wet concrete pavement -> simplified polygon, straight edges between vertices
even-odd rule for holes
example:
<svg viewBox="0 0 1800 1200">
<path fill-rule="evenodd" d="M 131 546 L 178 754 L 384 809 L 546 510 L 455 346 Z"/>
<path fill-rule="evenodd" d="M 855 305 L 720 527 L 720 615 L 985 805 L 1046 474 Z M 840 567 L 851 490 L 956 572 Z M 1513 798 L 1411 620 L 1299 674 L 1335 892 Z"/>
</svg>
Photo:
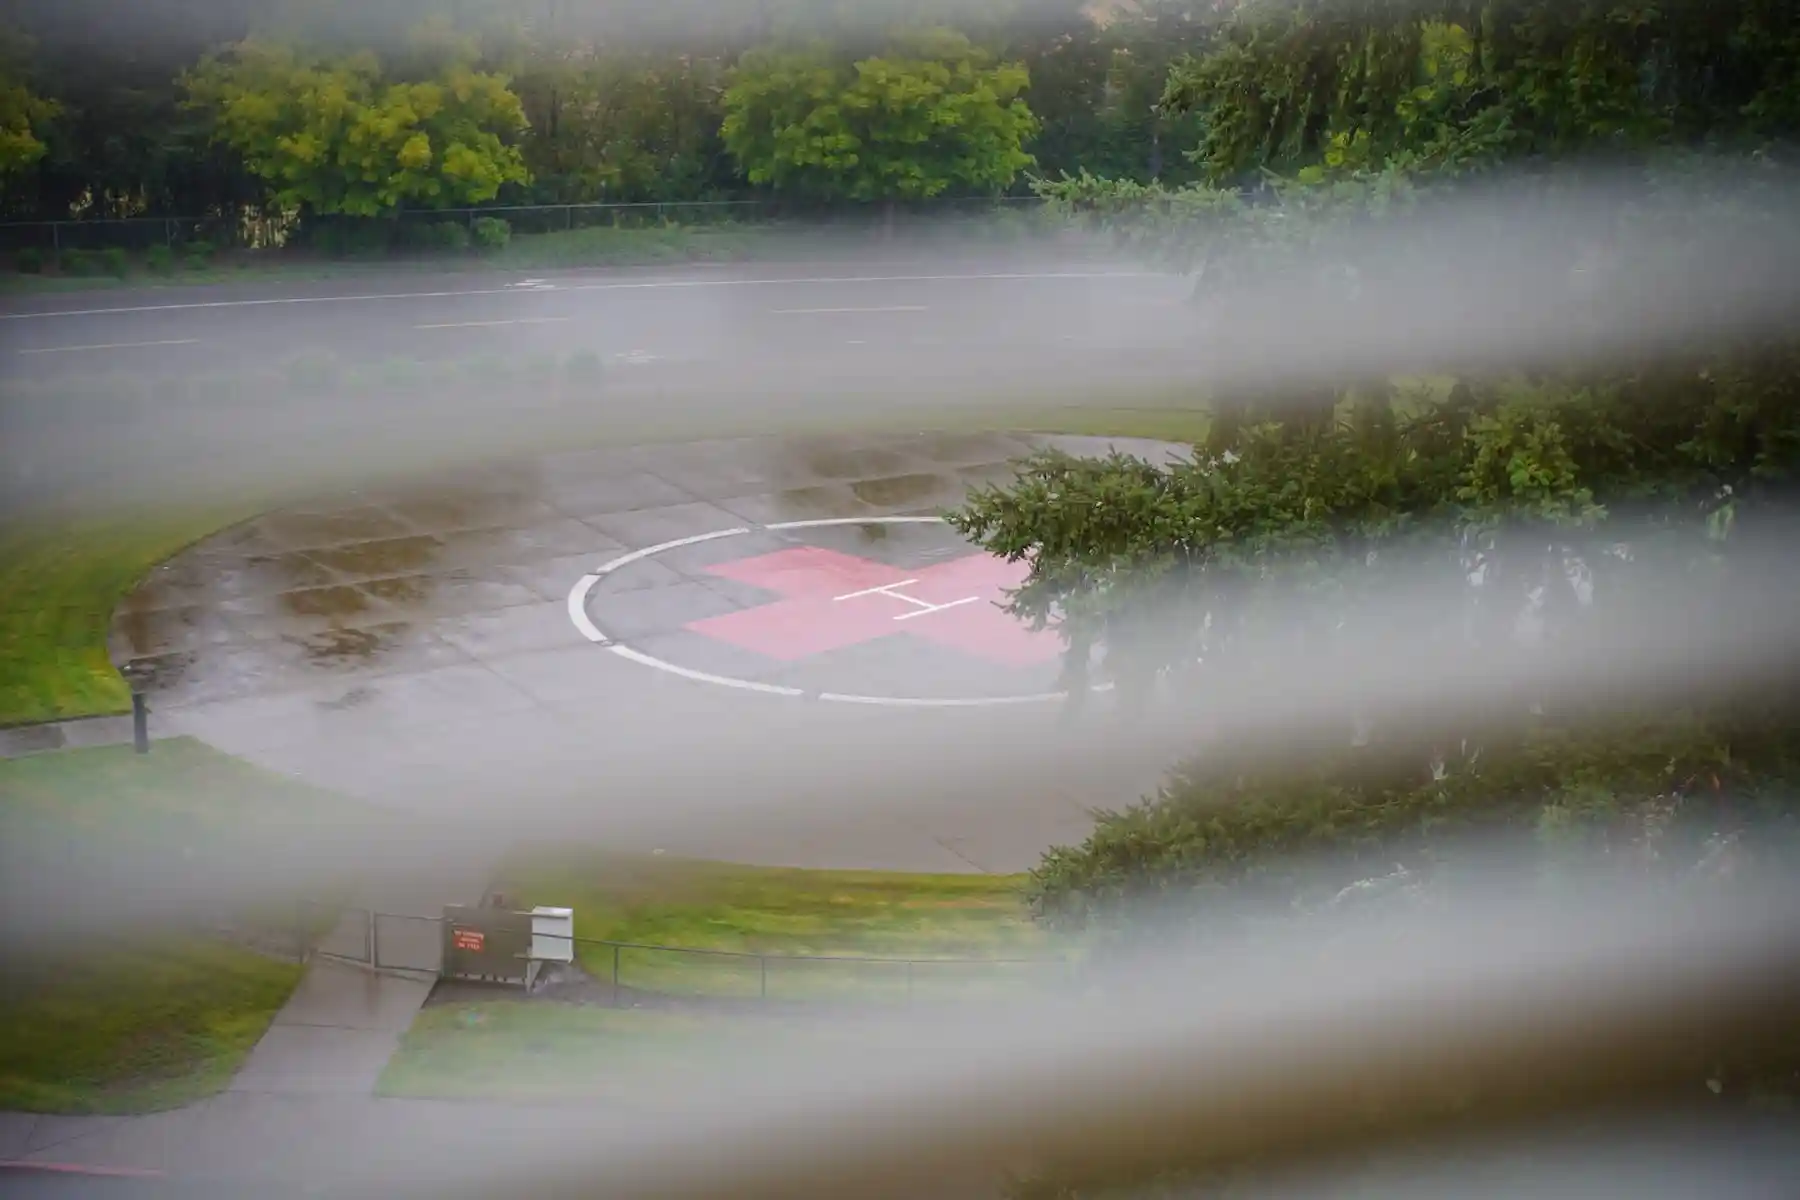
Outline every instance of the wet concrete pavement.
<svg viewBox="0 0 1800 1200">
<path fill-rule="evenodd" d="M 1083 836 L 1090 806 L 1131 800 L 1149 780 L 1111 781 L 1112 794 L 1030 788 L 973 806 L 923 795 L 909 818 L 860 819 L 852 796 L 828 806 L 839 818 L 689 827 L 643 822 L 649 779 L 681 778 L 694 788 L 732 787 L 737 760 L 778 745 L 854 760 L 856 745 L 883 748 L 904 763 L 935 737 L 930 721 L 964 721 L 985 702 L 1025 698 L 1055 689 L 1057 648 L 1025 638 L 993 607 L 1005 584 L 943 524 L 881 519 L 931 515 L 981 484 L 1010 479 L 1015 458 L 1052 441 L 1083 452 L 1104 448 L 1098 440 L 989 435 L 908 435 L 710 442 L 555 455 L 385 493 L 346 496 L 264 515 L 210 538 L 158 568 L 117 612 L 110 646 L 116 662 L 144 681 L 158 734 L 187 733 L 268 766 L 428 818 L 520 811 L 524 794 L 551 795 L 514 836 L 550 840 L 574 832 L 559 823 L 578 809 L 584 834 L 646 849 L 793 865 L 1003 871 L 1029 867 L 1047 845 Z M 805 598 L 799 626 L 781 624 L 795 554 L 827 594 Z M 835 586 L 837 570 L 873 587 Z M 1166 447 L 1113 443 L 1155 455 Z M 857 762 L 835 763 L 858 780 Z"/>
<path fill-rule="evenodd" d="M 0 377 L 28 379 L 117 370 L 173 375 L 270 364 L 320 354 L 349 363 L 492 355 L 510 358 L 588 353 L 608 362 L 636 364 L 733 362 L 755 358 L 790 359 L 899 350 L 910 354 L 1066 345 L 1088 347 L 1167 342 L 1187 287 L 1182 278 L 1087 262 L 992 262 L 936 258 L 875 264 L 618 272 L 516 273 L 234 289 L 230 292 L 141 291 L 8 301 L 0 310 Z"/>
</svg>

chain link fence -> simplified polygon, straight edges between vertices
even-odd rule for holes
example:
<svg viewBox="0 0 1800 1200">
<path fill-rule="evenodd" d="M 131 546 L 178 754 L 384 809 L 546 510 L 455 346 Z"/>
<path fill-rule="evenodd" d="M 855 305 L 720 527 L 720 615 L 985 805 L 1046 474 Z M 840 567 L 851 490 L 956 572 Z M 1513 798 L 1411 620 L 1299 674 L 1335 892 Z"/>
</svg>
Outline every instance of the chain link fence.
<svg viewBox="0 0 1800 1200">
<path fill-rule="evenodd" d="M 858 1003 L 885 1004 L 985 998 L 1055 985 L 1069 976 L 1071 961 L 1060 957 L 944 957 L 912 958 L 874 955 L 810 955 L 668 946 L 538 932 L 532 940 L 573 946 L 576 971 L 556 974 L 552 986 L 583 998 L 623 1006 L 647 997 L 721 1001 Z M 312 943 L 316 954 L 381 970 L 442 974 L 449 923 L 445 918 L 392 914 L 365 908 L 302 907 L 302 924 L 322 932 Z"/>
<path fill-rule="evenodd" d="M 356 218 L 334 215 L 299 218 L 249 211 L 237 216 L 160 216 L 0 222 L 0 252 L 17 257 L 22 251 L 49 257 L 116 250 L 142 255 L 160 248 L 182 255 L 192 249 L 264 249 L 301 244 L 324 256 L 462 249 L 479 242 L 484 222 L 504 221 L 509 238 L 574 233 L 586 230 L 718 230 L 795 227 L 849 230 L 1028 219 L 1046 209 L 1038 196 L 997 197 L 945 197 L 913 203 L 849 205 L 766 199 L 484 206 L 398 212 L 389 218 Z"/>
</svg>

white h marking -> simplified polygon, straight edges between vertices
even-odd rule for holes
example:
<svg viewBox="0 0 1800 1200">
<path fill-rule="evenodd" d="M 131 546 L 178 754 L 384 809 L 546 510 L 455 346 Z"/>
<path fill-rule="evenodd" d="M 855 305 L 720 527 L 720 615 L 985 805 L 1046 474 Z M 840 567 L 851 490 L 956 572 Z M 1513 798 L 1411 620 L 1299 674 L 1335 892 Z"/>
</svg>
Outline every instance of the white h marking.
<svg viewBox="0 0 1800 1200">
<path fill-rule="evenodd" d="M 979 601 L 979 596 L 969 596 L 943 604 L 935 605 L 895 590 L 919 581 L 915 578 L 870 588 L 834 597 L 834 602 L 858 598 L 877 594 L 902 601 L 915 606 L 913 611 L 900 614 L 894 617 L 896 621 L 910 619 Z"/>
</svg>

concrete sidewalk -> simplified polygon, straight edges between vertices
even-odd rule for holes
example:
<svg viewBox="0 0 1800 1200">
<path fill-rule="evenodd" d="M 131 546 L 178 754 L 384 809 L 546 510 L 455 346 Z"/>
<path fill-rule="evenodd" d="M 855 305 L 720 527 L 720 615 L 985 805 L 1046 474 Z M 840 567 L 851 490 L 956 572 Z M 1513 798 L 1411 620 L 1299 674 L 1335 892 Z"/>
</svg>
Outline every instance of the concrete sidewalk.
<svg viewBox="0 0 1800 1200">
<path fill-rule="evenodd" d="M 423 973 L 378 972 L 319 956 L 223 1094 L 180 1110 L 132 1116 L 72 1116 L 0 1113 L 0 1163 L 54 1164 L 105 1170 L 130 1169 L 172 1174 L 261 1173 L 279 1144 L 293 1145 L 300 1159 L 313 1152 L 328 1153 L 321 1144 L 371 1102 L 378 1078 L 433 986 L 433 977 Z"/>
<path fill-rule="evenodd" d="M 50 1165 L 100 1171 L 147 1171 L 172 1176 L 252 1177 L 285 1185 L 305 1178 L 309 1161 L 330 1159 L 362 1141 L 353 1135 L 383 1103 L 373 1096 L 381 1074 L 435 984 L 441 959 L 440 922 L 444 902 L 478 902 L 486 879 L 471 876 L 369 892 L 322 941 L 300 982 L 223 1094 L 178 1110 L 130 1116 L 74 1116 L 0 1113 L 0 1164 Z M 382 959 L 415 969 L 379 970 L 330 956 L 333 951 L 354 958 L 366 953 L 362 931 L 369 911 L 384 915 Z"/>
</svg>

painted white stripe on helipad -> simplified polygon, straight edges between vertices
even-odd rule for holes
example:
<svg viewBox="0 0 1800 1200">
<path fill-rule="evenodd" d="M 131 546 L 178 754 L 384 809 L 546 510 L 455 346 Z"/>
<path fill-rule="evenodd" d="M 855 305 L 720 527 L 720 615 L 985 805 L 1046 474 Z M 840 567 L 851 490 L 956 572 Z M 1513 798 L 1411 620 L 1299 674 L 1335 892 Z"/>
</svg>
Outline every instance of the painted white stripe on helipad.
<svg viewBox="0 0 1800 1200">
<path fill-rule="evenodd" d="M 418 330 L 454 329 L 567 322 L 570 318 L 563 316 L 550 316 L 509 319 L 422 324 L 413 326 Z"/>
<path fill-rule="evenodd" d="M 922 698 L 886 697 L 824 692 L 815 697 L 821 701 L 862 705 L 910 708 L 931 707 L 990 707 L 1008 705 L 1042 703 L 1065 698 L 1065 692 L 1049 692 L 1015 696 L 960 698 Z"/>
<path fill-rule="evenodd" d="M 770 530 L 780 530 L 875 524 L 900 524 L 917 523 L 940 524 L 945 523 L 942 517 L 926 515 L 897 515 L 887 516 L 802 519 L 768 524 L 763 527 Z"/>
<path fill-rule="evenodd" d="M 20 354 L 47 354 L 92 351 L 104 351 L 151 347 L 189 345 L 197 345 L 199 340 L 191 338 L 130 342 L 107 343 L 50 347 L 22 348 L 16 351 Z"/>
<path fill-rule="evenodd" d="M 1065 698 L 1067 692 L 1059 691 L 1020 695 L 961 698 L 894 697 L 832 692 L 810 693 L 803 689 L 714 674 L 680 666 L 614 641 L 587 615 L 588 596 L 603 577 L 625 566 L 677 548 L 752 532 L 751 527 L 735 527 L 677 539 L 632 551 L 608 561 L 580 579 L 569 593 L 567 604 L 570 620 L 585 639 L 627 660 L 683 678 L 751 692 L 788 697 L 807 697 L 824 702 L 900 708 L 973 708 L 1042 703 Z M 760 528 L 770 531 L 884 524 L 946 524 L 942 516 L 896 515 L 805 519 L 767 524 Z M 1110 692 L 1111 684 L 1102 684 L 1089 689 L 1094 692 Z"/>
<path fill-rule="evenodd" d="M 805 695 L 800 689 L 778 685 L 774 685 L 713 674 L 679 666 L 637 651 L 627 646 L 615 643 L 605 647 L 614 653 L 629 660 L 692 680 L 734 688 L 784 696 L 796 697 Z"/>
<path fill-rule="evenodd" d="M 805 308 L 780 309 L 770 310 L 777 315 L 815 315 L 836 314 L 929 312 L 928 307 L 923 305 L 889 305 L 885 306 Z"/>
<path fill-rule="evenodd" d="M 557 289 L 564 292 L 590 292 L 810 286 L 851 284 L 1129 279 L 1140 278 L 1174 278 L 1165 272 L 1141 271 L 1065 271 L 1061 272 L 999 272 L 991 273 L 831 276 L 749 279 L 675 279 L 572 284 Z M 507 286 L 458 290 L 277 297 L 139 305 L 124 305 L 83 309 L 0 313 L 0 320 L 15 321 L 150 312 L 286 306 L 293 305 L 372 302 L 531 294 L 536 290 Z"/>
<path fill-rule="evenodd" d="M 672 540 L 621 555 L 596 568 L 595 580 L 633 562 L 675 549 L 726 537 L 748 534 L 751 529 L 740 526 Z"/>
<path fill-rule="evenodd" d="M 591 574 L 582 578 L 570 593 L 567 600 L 567 611 L 572 622 L 583 637 L 592 642 L 604 643 L 609 640 L 593 623 L 585 608 L 587 597 L 602 576 Z"/>
</svg>

